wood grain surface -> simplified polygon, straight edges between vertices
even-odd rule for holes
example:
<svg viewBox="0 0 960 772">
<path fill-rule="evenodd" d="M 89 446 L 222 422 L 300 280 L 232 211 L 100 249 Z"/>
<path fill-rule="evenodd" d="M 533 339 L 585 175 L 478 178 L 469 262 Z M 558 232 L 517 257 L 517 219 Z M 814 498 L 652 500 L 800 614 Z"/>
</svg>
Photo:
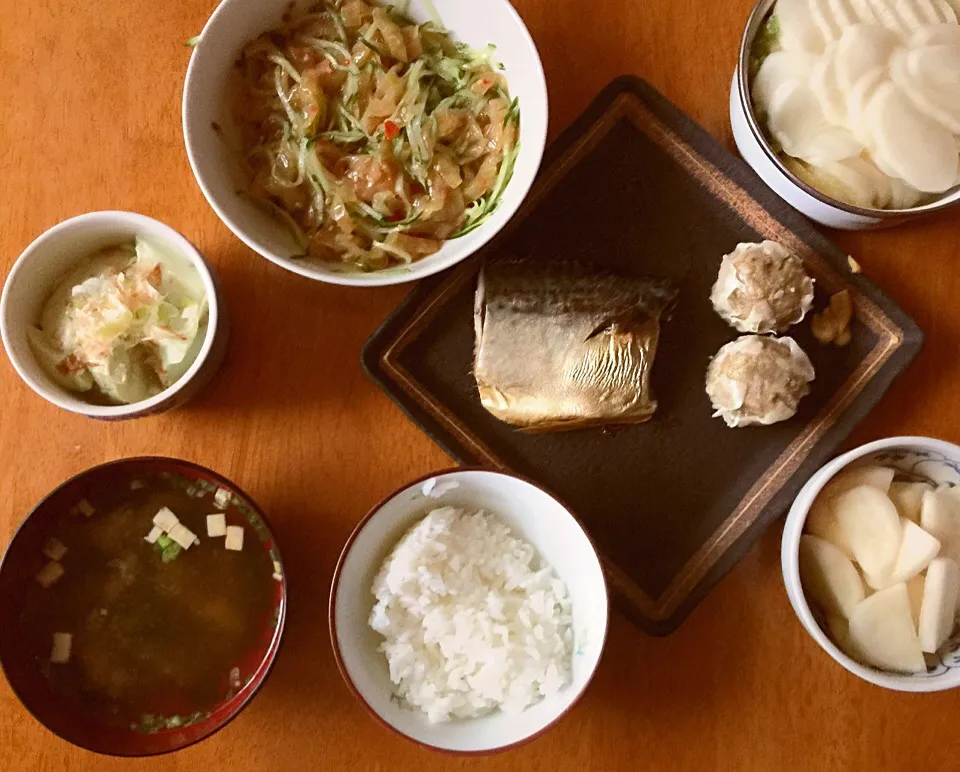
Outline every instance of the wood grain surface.
<svg viewBox="0 0 960 772">
<path fill-rule="evenodd" d="M 385 731 L 362 711 L 339 679 L 330 650 L 325 612 L 329 582 L 342 542 L 367 508 L 399 484 L 451 462 L 363 376 L 358 358 L 362 343 L 406 291 L 403 287 L 365 290 L 323 285 L 286 273 L 243 247 L 209 209 L 191 175 L 180 134 L 180 98 L 189 52 L 182 43 L 201 29 L 216 0 L 70 0 L 0 1 L 0 267 L 5 275 L 21 250 L 45 228 L 82 211 L 116 208 L 139 211 L 172 224 L 196 243 L 221 273 L 234 327 L 228 359 L 217 380 L 188 407 L 160 417 L 110 425 L 75 417 L 48 405 L 22 384 L 4 356 L 0 365 L 0 539 L 3 546 L 34 503 L 66 477 L 108 459 L 139 454 L 166 454 L 205 464 L 236 480 L 268 513 L 285 555 L 292 594 L 285 642 L 271 680 L 247 710 L 219 735 L 173 756 L 140 762 L 107 759 L 73 748 L 47 732 L 21 707 L 5 682 L 0 685 L 0 770 L 342 770 L 680 770 L 956 769 L 953 733 L 960 694 L 901 695 L 865 685 L 833 663 L 803 631 L 788 604 L 780 577 L 778 524 L 673 635 L 652 640 L 614 614 L 604 660 L 586 697 L 554 730 L 521 749 L 487 758 L 460 759 L 427 752 Z M 552 136 L 569 123 L 610 78 L 627 71 L 641 75 L 724 142 L 731 142 L 726 97 L 750 0 L 605 0 L 601 3 L 516 0 L 542 55 L 550 91 Z M 928 335 L 924 353 L 854 436 L 853 442 L 908 432 L 959 441 L 960 325 L 957 214 L 944 213 L 917 224 L 869 234 L 836 234 L 836 239 L 921 325 Z"/>
</svg>

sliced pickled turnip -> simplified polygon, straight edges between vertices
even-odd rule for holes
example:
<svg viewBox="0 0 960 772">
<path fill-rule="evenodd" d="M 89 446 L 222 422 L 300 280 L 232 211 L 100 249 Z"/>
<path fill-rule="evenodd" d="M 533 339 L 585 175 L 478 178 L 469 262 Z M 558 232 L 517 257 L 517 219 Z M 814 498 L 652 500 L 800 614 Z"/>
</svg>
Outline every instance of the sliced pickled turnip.
<svg viewBox="0 0 960 772">
<path fill-rule="evenodd" d="M 819 101 L 824 115 L 828 121 L 835 125 L 846 126 L 846 102 L 843 90 L 837 78 L 836 63 L 836 46 L 832 43 L 816 62 L 811 70 L 810 79 L 810 86 Z"/>
<path fill-rule="evenodd" d="M 851 0 L 851 5 L 856 15 L 859 22 L 865 24 L 879 24 L 876 14 L 872 10 L 869 0 Z"/>
<path fill-rule="evenodd" d="M 799 552 L 799 570 L 804 592 L 826 611 L 848 617 L 854 608 L 865 596 L 863 583 L 857 570 L 851 561 L 835 546 L 824 540 L 812 535 L 804 535 L 800 537 Z"/>
<path fill-rule="evenodd" d="M 807 0 L 778 0 L 775 11 L 776 17 L 779 21 L 779 40 L 783 49 L 789 51 L 804 51 L 814 53 L 822 52 L 826 41 L 813 19 Z"/>
<path fill-rule="evenodd" d="M 918 525 L 909 519 L 902 518 L 903 533 L 900 547 L 891 577 L 894 582 L 907 581 L 911 579 L 927 568 L 940 551 L 940 542 Z"/>
<path fill-rule="evenodd" d="M 924 82 L 931 86 L 946 86 L 952 91 L 960 88 L 960 41 L 949 44 L 929 45 L 908 50 L 906 54 L 906 60 L 907 68 L 911 75 L 919 81 Z"/>
<path fill-rule="evenodd" d="M 917 4 L 923 0 L 893 0 L 892 4 L 895 12 L 907 29 L 912 33 L 928 22 L 921 13 Z"/>
<path fill-rule="evenodd" d="M 930 565 L 927 570 L 918 624 L 918 631 L 921 650 L 928 653 L 935 653 L 953 631 L 958 597 L 960 590 L 960 569 L 955 561 L 948 558 L 936 558 Z"/>
<path fill-rule="evenodd" d="M 927 25 L 915 31 L 908 41 L 908 47 L 914 49 L 931 45 L 947 45 L 960 43 L 960 27 L 954 22 L 943 24 Z M 949 8 L 956 14 L 955 9 Z M 960 8 L 960 2 L 958 2 L 958 8 Z"/>
<path fill-rule="evenodd" d="M 839 84 L 844 91 L 851 89 L 857 84 L 860 78 L 874 70 L 886 67 L 892 52 L 899 44 L 899 39 L 894 33 L 882 26 L 875 24 L 860 24 L 845 29 L 836 47 L 836 73 Z"/>
<path fill-rule="evenodd" d="M 824 39 L 828 43 L 831 41 L 839 39 L 842 29 L 835 19 L 830 7 L 830 0 L 808 0 L 811 16 Z"/>
<path fill-rule="evenodd" d="M 831 503 L 822 493 L 812 505 L 805 524 L 805 528 L 809 533 L 814 535 L 838 548 L 845 556 L 852 559 L 854 555 L 845 532 L 837 519 Z"/>
<path fill-rule="evenodd" d="M 917 16 L 920 21 L 917 28 L 930 24 L 937 24 L 946 20 L 934 0 L 909 0 L 913 4 Z"/>
<path fill-rule="evenodd" d="M 765 112 L 769 112 L 773 96 L 780 87 L 786 84 L 796 82 L 804 82 L 808 79 L 817 59 L 813 56 L 807 53 L 793 51 L 778 51 L 770 54 L 762 63 L 753 81 L 752 92 L 754 103 Z"/>
<path fill-rule="evenodd" d="M 953 0 L 953 4 L 948 0 L 933 0 L 944 23 L 956 25 L 960 16 L 960 2 Z"/>
<path fill-rule="evenodd" d="M 926 667 L 917 633 L 912 619 L 906 584 L 900 583 L 871 595 L 855 607 L 849 619 L 849 631 L 852 642 L 870 664 L 883 669 L 908 673 L 923 672 Z"/>
<path fill-rule="evenodd" d="M 823 171 L 832 176 L 848 195 L 840 197 L 846 201 L 855 205 L 868 208 L 881 206 L 877 182 L 861 157 L 853 157 L 837 162 L 831 162 L 824 165 Z M 885 175 L 877 175 L 885 179 Z"/>
<path fill-rule="evenodd" d="M 866 118 L 866 110 L 873 96 L 878 89 L 887 79 L 887 71 L 885 66 L 872 69 L 860 76 L 852 87 L 847 90 L 847 106 L 848 126 L 855 136 L 869 146 L 872 139 L 872 132 Z"/>
<path fill-rule="evenodd" d="M 911 71 L 909 54 L 916 53 L 898 49 L 890 59 L 890 71 L 892 80 L 902 88 L 917 110 L 942 126 L 953 134 L 960 134 L 960 87 L 952 85 L 933 82 L 924 75 L 917 76 Z M 915 61 L 912 68 L 917 69 L 919 65 Z"/>
<path fill-rule="evenodd" d="M 900 516 L 919 524 L 920 522 L 921 504 L 924 493 L 932 489 L 929 484 L 922 482 L 904 482 L 898 481 L 892 483 L 889 489 L 888 494 L 896 506 Z"/>
<path fill-rule="evenodd" d="M 955 182 L 960 164 L 953 135 L 949 130 L 920 112 L 899 86 L 891 82 L 880 84 L 867 107 L 867 121 L 873 133 L 875 155 L 896 171 L 898 176 L 922 192 L 940 193 L 949 189 Z"/>
<path fill-rule="evenodd" d="M 902 36 L 906 37 L 910 31 L 900 18 L 894 9 L 894 4 L 888 0 L 868 0 L 871 8 L 879 23 L 888 29 Z"/>
<path fill-rule="evenodd" d="M 908 209 L 915 207 L 923 197 L 922 193 L 904 181 L 892 175 L 888 178 L 890 181 L 892 194 L 889 208 L 897 210 Z"/>
<path fill-rule="evenodd" d="M 840 495 L 833 504 L 837 518 L 846 535 L 855 558 L 865 574 L 882 579 L 892 571 L 899 550 L 902 533 L 899 516 L 894 505 L 886 493 L 868 485 L 860 485 Z"/>
<path fill-rule="evenodd" d="M 859 20 L 849 0 L 827 0 L 828 7 L 835 26 L 842 32 L 848 26 L 858 23 Z"/>
<path fill-rule="evenodd" d="M 808 86 L 800 83 L 791 83 L 780 87 L 774 95 L 770 108 L 768 127 L 788 155 L 819 165 L 860 154 L 862 147 L 846 129 L 830 124 L 823 114 L 819 101 Z"/>
</svg>

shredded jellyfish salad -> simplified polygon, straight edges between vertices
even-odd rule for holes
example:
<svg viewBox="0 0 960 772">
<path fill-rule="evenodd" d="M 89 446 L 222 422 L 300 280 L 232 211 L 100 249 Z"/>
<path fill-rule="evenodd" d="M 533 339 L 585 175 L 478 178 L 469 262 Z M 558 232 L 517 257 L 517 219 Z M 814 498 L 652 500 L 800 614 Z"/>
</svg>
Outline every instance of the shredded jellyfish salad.
<svg viewBox="0 0 960 772">
<path fill-rule="evenodd" d="M 494 212 L 511 177 L 518 150 L 519 110 L 517 100 L 511 100 L 492 45 L 477 51 L 454 41 L 437 22 L 415 24 L 396 6 L 373 6 L 361 0 L 327 0 L 298 15 L 286 14 L 282 26 L 247 44 L 236 64 L 241 80 L 236 106 L 245 157 L 251 176 L 251 194 L 294 231 L 306 257 L 327 261 L 349 270 L 371 271 L 414 261 L 437 251 L 444 240 L 461 236 L 481 226 Z"/>
</svg>

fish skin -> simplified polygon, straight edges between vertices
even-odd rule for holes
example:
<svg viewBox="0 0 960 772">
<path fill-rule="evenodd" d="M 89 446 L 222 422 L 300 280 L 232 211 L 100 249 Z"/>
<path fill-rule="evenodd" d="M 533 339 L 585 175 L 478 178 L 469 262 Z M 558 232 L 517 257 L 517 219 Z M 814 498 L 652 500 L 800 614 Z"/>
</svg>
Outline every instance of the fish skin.
<svg viewBox="0 0 960 772">
<path fill-rule="evenodd" d="M 648 382 L 658 346 L 660 317 L 672 306 L 678 292 L 667 280 L 618 275 L 592 268 L 581 263 L 538 260 L 504 260 L 486 264 L 481 271 L 475 298 L 475 346 L 474 371 L 482 406 L 500 420 L 530 431 L 563 431 L 594 426 L 642 423 L 650 419 L 658 406 Z"/>
</svg>

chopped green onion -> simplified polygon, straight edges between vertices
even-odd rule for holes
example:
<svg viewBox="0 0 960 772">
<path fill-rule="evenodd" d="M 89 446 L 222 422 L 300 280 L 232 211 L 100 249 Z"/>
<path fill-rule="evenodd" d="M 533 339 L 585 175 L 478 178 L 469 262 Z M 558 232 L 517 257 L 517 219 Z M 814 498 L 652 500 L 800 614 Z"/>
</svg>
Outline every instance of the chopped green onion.
<svg viewBox="0 0 960 772">
<path fill-rule="evenodd" d="M 196 46 L 199 42 L 201 37 L 200 34 L 192 37 L 185 41 L 184 46 L 192 48 Z"/>
</svg>

